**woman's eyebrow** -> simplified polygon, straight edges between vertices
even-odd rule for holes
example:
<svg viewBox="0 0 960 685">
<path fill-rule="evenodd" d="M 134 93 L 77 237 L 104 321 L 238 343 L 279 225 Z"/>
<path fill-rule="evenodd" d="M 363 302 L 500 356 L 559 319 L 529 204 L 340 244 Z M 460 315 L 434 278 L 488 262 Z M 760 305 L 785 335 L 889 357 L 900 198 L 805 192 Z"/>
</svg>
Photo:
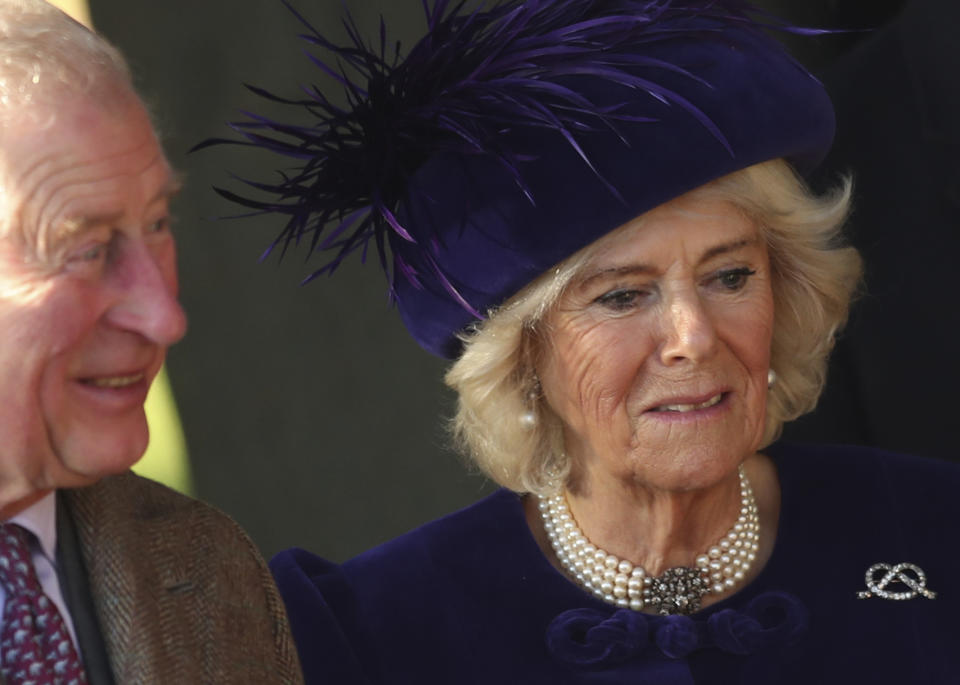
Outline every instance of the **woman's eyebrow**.
<svg viewBox="0 0 960 685">
<path fill-rule="evenodd" d="M 744 247 L 758 243 L 758 238 L 754 236 L 741 238 L 714 246 L 705 251 L 699 260 L 701 263 L 709 260 L 715 257 L 739 250 Z"/>
<path fill-rule="evenodd" d="M 633 275 L 648 275 L 656 273 L 656 268 L 650 264 L 638 263 L 597 269 L 580 279 L 577 286 L 582 288 L 588 286 L 597 280 L 610 277 L 614 278 Z M 702 263 L 721 255 L 726 254 L 757 243 L 760 239 L 756 236 L 745 236 L 708 248 L 701 256 L 699 261 Z"/>
<path fill-rule="evenodd" d="M 640 263 L 604 268 L 594 271 L 580 280 L 579 287 L 585 287 L 599 279 L 610 277 L 614 278 L 631 275 L 646 275 L 653 274 L 657 271 L 652 265 Z"/>
</svg>

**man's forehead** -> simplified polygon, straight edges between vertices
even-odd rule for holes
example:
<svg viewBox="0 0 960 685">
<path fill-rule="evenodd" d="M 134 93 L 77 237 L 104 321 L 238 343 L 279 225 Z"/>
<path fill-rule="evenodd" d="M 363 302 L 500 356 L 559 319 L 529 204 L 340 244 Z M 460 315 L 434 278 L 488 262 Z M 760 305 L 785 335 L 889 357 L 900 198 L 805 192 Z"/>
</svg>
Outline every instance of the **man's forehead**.
<svg viewBox="0 0 960 685">
<path fill-rule="evenodd" d="M 177 192 L 180 185 L 160 147 L 146 111 L 132 94 L 120 109 L 106 108 L 87 99 L 67 101 L 57 111 L 39 112 L 41 116 L 21 117 L 0 136 L 0 210 L 5 210 L 0 220 L 8 222 L 15 215 L 22 231 L 46 242 L 69 236 L 97 224 L 117 220 L 125 213 L 136 215 Z"/>
<path fill-rule="evenodd" d="M 0 145 L 6 148 L 16 148 L 18 141 L 36 137 L 82 140 L 89 138 L 92 131 L 106 127 L 111 127 L 118 121 L 142 121 L 144 130 L 153 134 L 153 128 L 145 107 L 137 95 L 122 84 L 116 84 L 111 89 L 98 92 L 97 96 L 68 90 L 51 94 L 35 100 L 28 106 L 19 108 L 6 119 L 0 129 Z"/>
<path fill-rule="evenodd" d="M 115 201 L 122 198 L 99 198 L 91 195 L 88 202 L 75 205 L 70 211 L 64 214 L 57 229 L 59 235 L 65 236 L 73 233 L 77 233 L 103 226 L 117 225 L 124 220 L 125 209 Z M 143 207 L 148 209 L 158 205 L 164 205 L 182 189 L 182 184 L 178 177 L 167 167 L 168 172 L 163 183 L 156 186 L 156 192 L 144 197 Z"/>
</svg>

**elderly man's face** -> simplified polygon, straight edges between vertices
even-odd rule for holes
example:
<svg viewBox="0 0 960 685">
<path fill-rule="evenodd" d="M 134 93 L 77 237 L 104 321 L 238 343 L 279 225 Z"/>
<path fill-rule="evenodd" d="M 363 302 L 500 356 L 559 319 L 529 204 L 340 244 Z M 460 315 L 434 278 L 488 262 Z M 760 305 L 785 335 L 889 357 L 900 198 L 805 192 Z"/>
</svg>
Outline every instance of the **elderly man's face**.
<svg viewBox="0 0 960 685">
<path fill-rule="evenodd" d="M 170 345 L 183 336 L 186 321 L 178 300 L 174 242 L 169 229 L 168 201 L 176 186 L 143 107 L 131 95 L 109 109 L 85 100 L 72 100 L 57 106 L 53 126 L 44 126 L 44 111 L 21 118 L 3 132 L 0 147 L 0 223 L 0 399 L 0 508 L 54 487 L 82 485 L 130 467 L 143 453 L 149 437 L 142 403 Z"/>
</svg>

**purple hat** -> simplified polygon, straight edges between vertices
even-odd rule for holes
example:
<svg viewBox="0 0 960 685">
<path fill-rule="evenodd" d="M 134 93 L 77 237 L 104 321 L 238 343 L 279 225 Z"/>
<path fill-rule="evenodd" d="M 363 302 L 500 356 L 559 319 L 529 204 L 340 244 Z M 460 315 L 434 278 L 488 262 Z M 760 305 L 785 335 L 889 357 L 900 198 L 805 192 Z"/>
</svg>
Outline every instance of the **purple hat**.
<svg viewBox="0 0 960 685">
<path fill-rule="evenodd" d="M 374 241 L 404 323 L 420 345 L 437 356 L 455 357 L 461 348 L 456 334 L 554 265 L 629 220 L 711 180 L 762 161 L 783 157 L 804 172 L 824 156 L 833 137 L 833 109 L 823 87 L 762 30 L 772 24 L 741 0 L 512 0 L 472 14 L 440 0 L 427 10 L 428 32 L 401 61 L 365 49 L 352 23 L 348 23 L 354 46 L 335 47 L 314 31 L 305 39 L 332 51 L 363 78 L 361 85 L 315 61 L 344 83 L 350 107 L 336 107 L 314 89 L 303 102 L 321 121 L 300 128 L 261 119 L 233 125 L 252 143 L 303 160 L 295 175 L 284 174 L 279 184 L 253 184 L 278 196 L 274 201 L 250 200 L 224 190 L 220 193 L 257 210 L 286 214 L 289 221 L 274 245 L 308 240 L 312 250 L 333 250 L 336 256 L 312 276 L 332 271 L 346 255 Z"/>
</svg>

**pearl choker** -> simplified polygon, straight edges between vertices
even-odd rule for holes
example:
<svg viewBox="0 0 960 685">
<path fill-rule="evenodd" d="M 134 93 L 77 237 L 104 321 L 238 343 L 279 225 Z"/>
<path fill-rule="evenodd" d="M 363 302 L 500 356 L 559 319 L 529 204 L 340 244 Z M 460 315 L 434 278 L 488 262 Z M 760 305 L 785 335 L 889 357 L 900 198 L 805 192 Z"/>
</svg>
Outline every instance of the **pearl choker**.
<svg viewBox="0 0 960 685">
<path fill-rule="evenodd" d="M 643 569 L 598 548 L 587 539 L 571 515 L 563 491 L 539 499 L 539 507 L 546 532 L 556 556 L 566 571 L 581 585 L 606 602 L 638 611 L 646 609 L 662 615 L 692 613 L 698 610 L 703 596 L 709 592 L 721 594 L 732 589 L 745 578 L 758 550 L 759 522 L 754 495 L 742 467 L 739 472 L 741 506 L 737 521 L 723 538 L 695 560 L 696 568 L 678 567 L 668 569 L 658 577 L 648 576 Z"/>
</svg>

